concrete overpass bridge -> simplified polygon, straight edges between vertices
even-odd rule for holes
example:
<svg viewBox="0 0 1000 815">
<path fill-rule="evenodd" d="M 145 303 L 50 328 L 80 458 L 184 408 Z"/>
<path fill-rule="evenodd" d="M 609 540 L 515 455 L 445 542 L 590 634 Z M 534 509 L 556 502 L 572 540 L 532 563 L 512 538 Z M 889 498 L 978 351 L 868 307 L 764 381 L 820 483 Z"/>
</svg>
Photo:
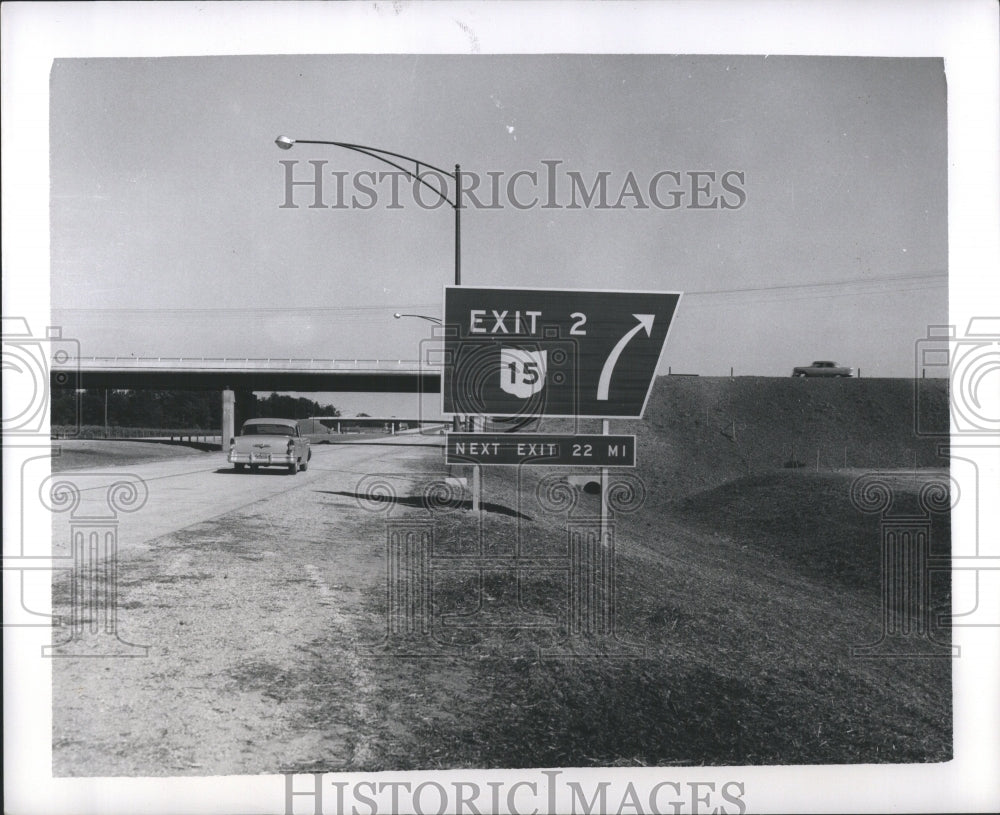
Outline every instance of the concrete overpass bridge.
<svg viewBox="0 0 1000 815">
<path fill-rule="evenodd" d="M 53 387 L 170 390 L 223 390 L 328 392 L 390 392 L 407 393 L 440 392 L 440 365 L 421 364 L 419 360 L 286 358 L 92 356 L 88 357 L 57 357 L 51 361 L 50 372 Z"/>
<path fill-rule="evenodd" d="M 389 359 L 275 358 L 111 356 L 72 357 L 56 354 L 50 362 L 50 383 L 53 388 L 72 389 L 175 390 L 219 390 L 222 400 L 222 439 L 233 437 L 237 423 L 252 417 L 253 391 L 439 393 L 441 385 L 440 365 L 421 364 L 419 360 Z"/>
</svg>

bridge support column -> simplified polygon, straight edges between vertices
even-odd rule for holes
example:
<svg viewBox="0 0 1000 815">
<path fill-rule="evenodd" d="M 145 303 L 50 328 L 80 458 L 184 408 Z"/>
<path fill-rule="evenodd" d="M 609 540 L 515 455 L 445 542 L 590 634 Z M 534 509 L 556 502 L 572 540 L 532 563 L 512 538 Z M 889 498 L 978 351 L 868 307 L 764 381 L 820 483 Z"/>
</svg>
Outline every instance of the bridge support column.
<svg viewBox="0 0 1000 815">
<path fill-rule="evenodd" d="M 229 440 L 235 436 L 235 393 L 230 389 L 224 389 L 222 393 L 222 411 L 221 446 L 223 451 L 229 450 Z"/>
<path fill-rule="evenodd" d="M 235 393 L 235 425 L 238 427 L 248 419 L 257 418 L 256 409 L 256 397 L 252 391 L 238 390 Z"/>
</svg>

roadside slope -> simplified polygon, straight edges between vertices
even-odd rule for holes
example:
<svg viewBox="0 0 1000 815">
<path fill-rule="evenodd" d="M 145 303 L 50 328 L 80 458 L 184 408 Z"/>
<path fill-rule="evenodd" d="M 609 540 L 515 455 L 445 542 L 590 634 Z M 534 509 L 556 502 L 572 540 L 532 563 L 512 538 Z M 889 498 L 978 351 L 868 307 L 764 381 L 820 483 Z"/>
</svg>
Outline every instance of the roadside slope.
<svg viewBox="0 0 1000 815">
<path fill-rule="evenodd" d="M 947 427 L 947 382 L 916 382 L 905 380 L 817 380 L 669 377 L 656 381 L 644 422 L 613 422 L 612 431 L 638 435 L 638 474 L 647 488 L 643 509 L 616 519 L 616 633 L 644 653 L 634 658 L 545 659 L 532 652 L 533 632 L 483 628 L 474 638 L 473 657 L 400 661 L 378 678 L 388 695 L 405 681 L 410 693 L 392 709 L 399 726 L 392 759 L 399 768 L 458 767 L 939 762 L 952 758 L 951 668 L 947 631 L 931 623 L 934 659 L 860 658 L 852 652 L 880 640 L 883 608 L 879 518 L 863 514 L 850 501 L 851 482 L 861 473 L 879 469 L 892 483 L 898 511 L 911 511 L 922 484 L 940 477 L 947 462 L 937 456 L 938 439 L 918 436 L 913 413 L 919 400 L 922 422 Z M 484 475 L 485 500 L 516 506 L 529 520 L 524 523 L 492 515 L 486 537 L 491 549 L 566 552 L 568 522 L 597 514 L 597 496 L 577 494 L 564 514 L 544 509 L 537 500 L 538 472 L 488 467 Z M 443 574 L 433 600 L 444 611 L 495 605 L 516 594 L 519 608 L 565 616 L 566 578 L 538 574 L 516 586 L 497 577 L 477 585 Z M 435 521 L 435 541 L 457 541 L 470 535 L 472 516 L 453 514 Z M 932 555 L 948 557 L 950 533 L 947 513 L 932 519 Z M 931 582 L 931 610 L 946 611 L 950 605 L 949 581 L 939 574 Z M 453 677 L 462 675 L 469 692 L 456 696 L 449 692 Z"/>
<path fill-rule="evenodd" d="M 948 428 L 948 384 L 946 380 L 873 379 L 847 379 L 831 380 L 752 377 L 722 378 L 669 376 L 656 379 L 643 422 L 613 422 L 613 431 L 637 434 L 638 472 L 648 487 L 670 501 L 743 477 L 794 466 L 816 469 L 825 470 L 844 468 L 880 469 L 947 466 L 937 453 L 938 444 L 947 437 L 919 436 L 915 429 L 918 408 L 921 428 Z"/>
</svg>

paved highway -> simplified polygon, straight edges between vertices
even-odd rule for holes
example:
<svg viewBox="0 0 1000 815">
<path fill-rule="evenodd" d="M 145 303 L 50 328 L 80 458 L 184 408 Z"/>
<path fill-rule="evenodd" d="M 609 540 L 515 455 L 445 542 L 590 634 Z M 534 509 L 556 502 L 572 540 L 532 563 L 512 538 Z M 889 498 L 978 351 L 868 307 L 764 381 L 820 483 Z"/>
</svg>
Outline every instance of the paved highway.
<svg viewBox="0 0 1000 815">
<path fill-rule="evenodd" d="M 431 468 L 442 461 L 442 437 L 411 434 L 334 445 L 314 445 L 308 469 L 290 477 L 283 468 L 263 468 L 256 473 L 237 473 L 227 461 L 225 452 L 149 463 L 61 472 L 53 476 L 53 484 L 69 483 L 79 491 L 80 503 L 75 511 L 53 514 L 53 556 L 69 555 L 70 526 L 75 518 L 109 515 L 108 489 L 117 483 L 135 483 L 146 498 L 140 507 L 129 506 L 117 513 L 119 548 L 123 554 L 140 550 L 156 538 L 286 492 L 297 490 L 334 478 L 336 489 L 354 489 L 360 479 L 371 472 L 405 470 L 395 464 L 419 460 Z"/>
</svg>

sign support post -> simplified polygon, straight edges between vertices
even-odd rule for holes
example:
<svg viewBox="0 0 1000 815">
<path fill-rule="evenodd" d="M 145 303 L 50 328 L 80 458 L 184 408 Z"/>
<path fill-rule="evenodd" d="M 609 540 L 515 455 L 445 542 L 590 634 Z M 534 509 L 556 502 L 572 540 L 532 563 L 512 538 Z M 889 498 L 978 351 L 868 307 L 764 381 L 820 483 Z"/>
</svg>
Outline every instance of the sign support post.
<svg viewBox="0 0 1000 815">
<path fill-rule="evenodd" d="M 601 501 L 601 521 L 600 534 L 601 544 L 604 549 L 609 548 L 608 519 L 608 467 L 602 467 L 600 477 Z M 602 418 L 602 435 L 606 436 L 609 435 L 609 420 Z"/>
<path fill-rule="evenodd" d="M 481 475 L 481 465 L 474 463 L 473 468 L 471 490 L 471 499 L 473 512 L 479 512 L 481 508 L 481 494 L 482 490 Z M 482 417 L 478 416 L 472 417 L 473 431 L 478 433 L 482 428 Z"/>
</svg>

